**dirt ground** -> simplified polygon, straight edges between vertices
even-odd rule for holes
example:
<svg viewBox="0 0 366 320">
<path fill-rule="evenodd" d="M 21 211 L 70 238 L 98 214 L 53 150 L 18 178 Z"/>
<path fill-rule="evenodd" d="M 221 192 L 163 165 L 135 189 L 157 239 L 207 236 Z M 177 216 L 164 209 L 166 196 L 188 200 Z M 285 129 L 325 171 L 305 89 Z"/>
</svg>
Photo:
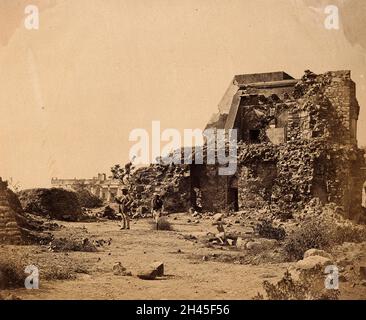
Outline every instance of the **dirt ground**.
<svg viewBox="0 0 366 320">
<path fill-rule="evenodd" d="M 112 239 L 111 244 L 98 247 L 98 252 L 51 252 L 47 245 L 17 246 L 1 246 L 0 251 L 9 255 L 22 255 L 27 262 L 38 266 L 40 274 L 40 289 L 34 290 L 18 289 L 4 292 L 14 294 L 22 299 L 221 299 L 250 299 L 262 290 L 263 280 L 277 282 L 292 263 L 280 263 L 252 265 L 239 263 L 234 259 L 244 254 L 238 250 L 219 247 L 209 247 L 193 237 L 209 231 L 216 232 L 209 219 L 201 219 L 199 223 L 188 222 L 188 214 L 175 214 L 168 218 L 175 231 L 157 231 L 151 229 L 150 219 L 140 219 L 131 223 L 131 230 L 119 230 L 118 221 L 85 222 L 71 223 L 61 222 L 66 227 L 53 232 L 56 238 L 74 236 L 91 240 Z M 154 280 L 142 280 L 135 276 L 137 272 L 155 261 L 163 261 L 165 268 L 165 276 Z M 340 283 L 341 298 L 366 299 L 366 286 L 353 286 L 349 283 Z M 118 276 L 113 274 L 113 265 L 118 262 L 132 272 L 132 276 Z M 212 261 L 209 257 L 219 257 L 225 254 L 232 257 L 229 262 Z M 65 280 L 54 280 L 49 276 L 50 272 L 55 274 L 64 273 Z M 70 273 L 72 278 L 67 279 Z"/>
</svg>

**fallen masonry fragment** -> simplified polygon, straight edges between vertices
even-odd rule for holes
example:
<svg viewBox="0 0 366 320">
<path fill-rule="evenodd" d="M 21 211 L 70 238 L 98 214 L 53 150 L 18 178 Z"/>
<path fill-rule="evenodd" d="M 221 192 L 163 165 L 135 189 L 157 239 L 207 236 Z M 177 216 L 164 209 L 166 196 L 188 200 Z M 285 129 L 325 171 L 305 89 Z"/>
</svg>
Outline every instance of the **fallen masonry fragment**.
<svg viewBox="0 0 366 320">
<path fill-rule="evenodd" d="M 144 280 L 153 280 L 157 277 L 161 277 L 164 276 L 164 263 L 162 262 L 156 262 L 148 266 L 137 274 L 137 277 Z"/>
</svg>

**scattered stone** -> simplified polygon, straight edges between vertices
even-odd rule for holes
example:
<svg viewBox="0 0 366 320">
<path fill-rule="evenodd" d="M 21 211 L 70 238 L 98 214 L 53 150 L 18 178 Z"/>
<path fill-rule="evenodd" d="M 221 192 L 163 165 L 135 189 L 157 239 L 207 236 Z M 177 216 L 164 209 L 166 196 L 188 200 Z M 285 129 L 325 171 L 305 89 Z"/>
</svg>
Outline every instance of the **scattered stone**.
<svg viewBox="0 0 366 320">
<path fill-rule="evenodd" d="M 327 258 L 331 260 L 333 260 L 333 259 L 332 255 L 323 250 L 315 249 L 313 249 L 315 248 L 307 250 L 304 254 L 304 259 L 311 256 L 319 256 Z"/>
<path fill-rule="evenodd" d="M 251 250 L 258 251 L 262 250 L 266 250 L 273 249 L 276 245 L 277 247 L 277 241 L 273 239 L 268 239 L 262 238 L 264 239 L 258 239 L 255 241 L 251 241 L 247 242 L 246 247 L 246 249 Z"/>
<path fill-rule="evenodd" d="M 139 272 L 137 275 L 138 278 L 145 280 L 153 280 L 157 277 L 163 276 L 164 274 L 164 264 L 161 262 L 156 262 L 152 264 L 145 270 Z"/>
<path fill-rule="evenodd" d="M 213 218 L 216 222 L 217 221 L 223 218 L 223 214 L 222 213 L 218 213 L 214 215 Z"/>
<path fill-rule="evenodd" d="M 147 271 L 142 271 L 137 274 L 137 277 L 144 280 L 154 280 L 156 277 L 156 271 L 154 270 L 145 270 Z"/>
<path fill-rule="evenodd" d="M 157 271 L 157 276 L 161 277 L 162 276 L 164 275 L 164 263 L 159 261 L 160 262 L 155 262 L 150 266 Z"/>
<path fill-rule="evenodd" d="M 325 266 L 330 265 L 332 264 L 332 260 L 328 258 L 320 256 L 307 256 L 309 257 L 302 259 L 304 260 L 300 260 L 296 263 L 296 267 L 299 269 L 304 270 L 308 270 L 315 269 L 318 267 L 324 268 Z"/>
<path fill-rule="evenodd" d="M 125 273 L 129 273 L 126 270 L 126 268 L 122 266 L 121 262 L 117 262 L 113 267 L 113 274 L 119 276 L 123 276 L 128 274 Z"/>
<path fill-rule="evenodd" d="M 246 246 L 246 242 L 240 237 L 238 237 L 236 241 L 236 247 L 240 249 L 244 249 Z"/>
</svg>

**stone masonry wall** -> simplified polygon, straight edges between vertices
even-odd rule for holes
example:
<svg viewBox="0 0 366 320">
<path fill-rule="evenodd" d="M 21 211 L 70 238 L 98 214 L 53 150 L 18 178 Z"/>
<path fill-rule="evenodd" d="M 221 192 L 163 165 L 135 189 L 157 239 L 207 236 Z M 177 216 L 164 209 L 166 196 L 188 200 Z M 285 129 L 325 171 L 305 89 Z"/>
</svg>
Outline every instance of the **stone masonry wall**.
<svg viewBox="0 0 366 320">
<path fill-rule="evenodd" d="M 22 242 L 22 238 L 20 229 L 16 221 L 15 212 L 11 209 L 6 193 L 7 187 L 7 183 L 2 181 L 0 177 L 0 243 L 5 243 L 18 244 Z"/>
</svg>

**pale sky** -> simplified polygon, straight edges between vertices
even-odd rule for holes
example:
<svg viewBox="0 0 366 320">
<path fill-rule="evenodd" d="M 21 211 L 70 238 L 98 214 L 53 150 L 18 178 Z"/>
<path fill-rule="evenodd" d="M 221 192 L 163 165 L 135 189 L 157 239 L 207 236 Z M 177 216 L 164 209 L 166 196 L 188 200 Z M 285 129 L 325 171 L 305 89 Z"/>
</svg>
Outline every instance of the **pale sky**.
<svg viewBox="0 0 366 320">
<path fill-rule="evenodd" d="M 128 150 L 133 143 L 128 141 L 129 132 L 135 128 L 151 128 L 151 120 L 160 120 L 163 128 L 203 128 L 219 102 L 234 74 L 274 71 L 283 70 L 298 79 L 307 68 L 319 74 L 329 70 L 350 69 L 357 86 L 357 95 L 361 108 L 358 137 L 359 144 L 366 145 L 366 33 L 365 0 L 334 0 L 330 2 L 339 5 L 341 30 L 327 30 L 324 26 L 324 8 L 329 1 L 307 0 L 98 0 L 0 0 L 0 176 L 6 179 L 12 178 L 24 188 L 50 185 L 50 177 L 69 178 L 89 178 L 100 172 L 110 173 L 110 166 L 128 161 Z M 40 7 L 40 25 L 38 30 L 27 30 L 24 26 L 24 9 L 29 3 Z"/>
</svg>

